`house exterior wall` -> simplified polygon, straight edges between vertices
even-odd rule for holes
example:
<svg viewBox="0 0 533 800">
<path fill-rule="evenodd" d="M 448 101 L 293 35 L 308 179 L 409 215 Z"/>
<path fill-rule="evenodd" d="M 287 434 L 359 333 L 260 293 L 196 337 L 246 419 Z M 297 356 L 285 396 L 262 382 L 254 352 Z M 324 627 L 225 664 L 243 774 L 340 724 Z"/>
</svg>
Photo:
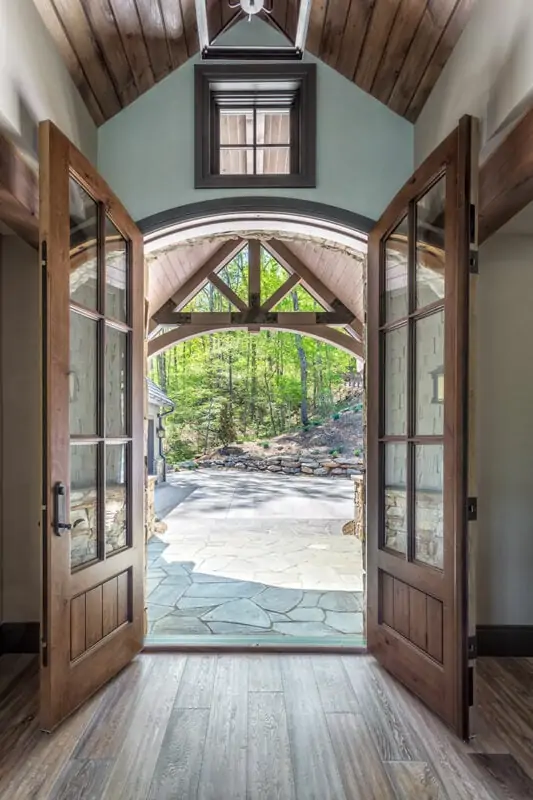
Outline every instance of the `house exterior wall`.
<svg viewBox="0 0 533 800">
<path fill-rule="evenodd" d="M 201 62 L 199 57 L 193 58 L 101 127 L 98 134 L 98 168 L 135 219 L 139 220 L 162 211 L 195 202 L 235 196 L 278 196 L 310 200 L 340 207 L 371 218 L 377 218 L 397 191 L 411 174 L 413 162 L 413 126 L 327 66 L 306 54 L 306 61 L 317 64 L 318 115 L 317 124 L 317 187 L 313 189 L 281 189 L 238 190 L 194 189 L 194 64 Z M 261 20 L 243 21 L 219 40 L 225 44 L 286 44 L 286 40 Z"/>
<path fill-rule="evenodd" d="M 478 438 L 477 442 L 479 483 L 478 488 L 478 624 L 506 625 L 533 624 L 533 593 L 531 589 L 533 574 L 533 516 L 531 512 L 533 477 L 533 381 L 531 304 L 533 300 L 533 236 L 512 236 L 497 233 L 482 246 L 480 253 L 480 276 L 478 284 Z"/>
<path fill-rule="evenodd" d="M 0 517 L 2 600 L 2 622 L 35 622 L 40 620 L 41 592 L 41 502 L 42 468 L 41 336 L 40 271 L 37 252 L 15 236 L 0 237 L 1 255 L 0 277 L 1 379 L 1 490 Z"/>
<path fill-rule="evenodd" d="M 0 0 L 0 125 L 19 135 L 27 148 L 34 155 L 37 151 L 37 122 L 50 118 L 95 164 L 97 145 L 96 128 L 32 0 Z"/>
<path fill-rule="evenodd" d="M 481 143 L 487 150 L 497 141 L 499 133 L 533 102 L 533 3 L 529 0 L 477 0 L 472 16 L 453 51 L 415 125 L 415 163 L 420 163 L 455 126 L 462 115 L 470 114 L 480 119 Z"/>
</svg>

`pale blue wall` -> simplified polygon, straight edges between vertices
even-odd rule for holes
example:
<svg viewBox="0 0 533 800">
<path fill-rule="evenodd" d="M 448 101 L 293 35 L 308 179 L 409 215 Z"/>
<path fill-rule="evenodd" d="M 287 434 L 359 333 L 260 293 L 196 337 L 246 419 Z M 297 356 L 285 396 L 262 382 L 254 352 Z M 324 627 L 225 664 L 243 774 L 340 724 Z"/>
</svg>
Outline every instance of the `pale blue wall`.
<svg viewBox="0 0 533 800">
<path fill-rule="evenodd" d="M 307 55 L 306 61 L 317 63 L 318 106 L 317 153 L 317 185 L 316 189 L 256 190 L 194 190 L 194 65 L 200 58 L 193 58 L 99 129 L 98 168 L 136 220 L 178 206 L 210 199 L 253 194 L 293 197 L 337 206 L 376 219 L 413 171 L 413 126 L 327 66 Z M 286 44 L 285 40 L 262 21 L 241 22 L 223 38 L 224 44 Z"/>
</svg>

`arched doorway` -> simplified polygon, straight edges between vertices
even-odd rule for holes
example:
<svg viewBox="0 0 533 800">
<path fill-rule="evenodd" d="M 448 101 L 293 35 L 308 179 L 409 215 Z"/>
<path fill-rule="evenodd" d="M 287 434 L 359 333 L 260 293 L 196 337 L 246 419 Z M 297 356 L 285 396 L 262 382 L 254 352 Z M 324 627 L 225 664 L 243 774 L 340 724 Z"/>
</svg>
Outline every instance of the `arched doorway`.
<svg viewBox="0 0 533 800">
<path fill-rule="evenodd" d="M 341 530 L 354 517 L 351 473 L 355 473 L 355 460 L 349 452 L 339 462 L 335 449 L 332 456 L 321 453 L 316 464 L 309 452 L 300 459 L 269 451 L 255 463 L 237 456 L 223 465 L 214 457 L 216 469 L 182 471 L 170 477 L 169 483 L 188 496 L 167 519 L 167 529 L 151 547 L 148 604 L 151 643 L 172 640 L 172 631 L 192 642 L 218 634 L 217 641 L 243 639 L 244 643 L 300 643 L 363 646 L 363 614 L 361 543 Z M 229 219 L 211 219 L 147 237 L 148 265 L 155 282 L 150 297 L 150 322 L 149 357 L 156 356 L 179 344 L 220 331 L 286 332 L 328 343 L 363 362 L 363 334 L 364 236 L 336 227 L 334 236 L 324 227 L 313 227 L 309 219 L 269 219 L 257 216 L 230 220 L 235 227 L 228 230 Z M 253 297 L 262 280 L 252 273 L 253 251 L 271 253 L 286 270 L 285 280 L 268 296 Z M 223 280 L 225 266 L 242 243 L 249 253 L 248 296 L 239 298 Z M 195 292 L 212 283 L 236 309 L 232 312 L 198 312 L 189 304 Z M 319 310 L 309 312 L 276 310 L 282 300 L 295 286 L 310 292 Z M 299 548 L 303 563 L 298 575 L 286 556 Z M 194 515 L 194 497 L 200 497 L 204 514 Z M 164 614 L 164 601 L 174 603 L 174 610 Z M 217 547 L 222 559 L 217 561 L 212 549 Z M 179 525 L 187 534 L 180 540 Z M 232 551 L 238 541 L 238 554 Z M 349 578 L 350 567 L 356 577 Z"/>
</svg>

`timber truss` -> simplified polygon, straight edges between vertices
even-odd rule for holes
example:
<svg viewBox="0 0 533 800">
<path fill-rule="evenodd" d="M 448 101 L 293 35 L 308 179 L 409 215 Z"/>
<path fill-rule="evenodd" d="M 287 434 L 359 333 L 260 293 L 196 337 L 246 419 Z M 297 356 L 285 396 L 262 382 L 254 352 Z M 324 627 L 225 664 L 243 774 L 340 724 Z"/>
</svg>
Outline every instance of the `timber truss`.
<svg viewBox="0 0 533 800">
<path fill-rule="evenodd" d="M 150 323 L 149 357 L 178 343 L 202 334 L 223 330 L 245 328 L 254 333 L 264 328 L 298 332 L 333 344 L 359 357 L 363 357 L 363 324 L 281 240 L 273 239 L 264 242 L 239 238 L 224 242 L 153 316 Z M 248 245 L 248 299 L 243 301 L 218 274 Z M 270 297 L 262 299 L 260 290 L 261 246 L 288 272 L 288 277 Z M 186 306 L 209 282 L 238 310 L 221 312 L 183 311 Z M 299 285 L 306 290 L 324 310 L 312 311 L 278 311 L 272 310 Z"/>
</svg>

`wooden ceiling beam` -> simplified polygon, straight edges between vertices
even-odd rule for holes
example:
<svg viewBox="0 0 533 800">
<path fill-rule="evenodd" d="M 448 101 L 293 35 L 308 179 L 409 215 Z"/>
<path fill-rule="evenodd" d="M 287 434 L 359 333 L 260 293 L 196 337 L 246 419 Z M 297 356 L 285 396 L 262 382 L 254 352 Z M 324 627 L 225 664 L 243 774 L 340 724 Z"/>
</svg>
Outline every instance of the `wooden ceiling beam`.
<svg viewBox="0 0 533 800">
<path fill-rule="evenodd" d="M 198 268 L 172 296 L 166 301 L 152 314 L 152 318 L 149 324 L 149 332 L 153 333 L 156 327 L 160 324 L 157 319 L 162 312 L 169 314 L 182 309 L 207 283 L 211 275 L 216 273 L 222 269 L 242 250 L 246 243 L 243 239 L 237 238 L 226 241 L 204 262 Z"/>
<path fill-rule="evenodd" d="M 293 272 L 287 279 L 261 306 L 261 311 L 266 312 L 271 310 L 289 294 L 300 282 L 300 276 Z"/>
<path fill-rule="evenodd" d="M 235 306 L 239 311 L 244 312 L 248 310 L 247 304 L 229 287 L 227 283 L 220 278 L 216 273 L 212 273 L 209 278 L 209 282 L 219 291 L 223 294 L 225 298 Z"/>
<path fill-rule="evenodd" d="M 258 309 L 260 306 L 260 279 L 261 257 L 261 243 L 257 240 L 249 240 L 248 245 L 248 305 L 250 309 Z"/>
<path fill-rule="evenodd" d="M 152 357 L 186 340 L 202 335 L 214 333 L 239 327 L 229 323 L 220 323 L 213 325 L 183 325 L 175 328 L 150 340 L 148 344 L 148 357 Z M 283 330 L 301 334 L 331 344 L 360 359 L 364 358 L 363 345 L 347 334 L 336 329 L 323 325 L 305 325 L 291 324 L 284 326 Z M 270 329 L 270 325 L 264 325 L 263 328 Z"/>
<path fill-rule="evenodd" d="M 533 109 L 530 109 L 481 166 L 479 178 L 479 240 L 480 244 L 533 201 Z"/>
<path fill-rule="evenodd" d="M 295 273 L 300 277 L 302 284 L 315 300 L 329 310 L 332 310 L 332 304 L 337 299 L 334 293 L 323 284 L 320 280 L 288 247 L 285 243 L 277 239 L 271 239 L 263 244 L 267 250 L 278 263 L 286 269 L 290 274 Z"/>
<path fill-rule="evenodd" d="M 38 211 L 39 207 L 38 178 L 36 171 L 28 163 L 12 140 L 5 135 L 0 133 L 0 219 L 19 236 L 34 247 L 38 247 L 39 241 L 39 230 Z"/>
<path fill-rule="evenodd" d="M 362 339 L 364 327 L 362 322 L 355 317 L 339 299 L 335 296 L 334 292 L 327 288 L 313 272 L 283 242 L 272 239 L 265 243 L 265 247 L 270 253 L 289 273 L 298 275 L 302 284 L 315 300 L 329 310 L 339 312 L 351 316 L 349 323 L 358 336 Z"/>
<path fill-rule="evenodd" d="M 281 326 L 291 323 L 297 324 L 330 325 L 342 326 L 351 324 L 352 313 L 347 310 L 318 312 L 314 311 L 266 312 L 256 308 L 235 312 L 228 311 L 214 312 L 182 312 L 170 310 L 166 306 L 157 312 L 153 318 L 156 324 L 166 326 L 192 324 L 206 325 L 224 323 L 240 326 L 261 325 Z"/>
<path fill-rule="evenodd" d="M 174 309 L 178 311 L 186 305 L 206 284 L 211 274 L 218 272 L 225 266 L 242 250 L 245 245 L 245 241 L 240 238 L 224 241 L 219 248 L 192 274 L 178 291 L 172 295 L 168 302 L 165 306 L 172 305 Z"/>
</svg>

